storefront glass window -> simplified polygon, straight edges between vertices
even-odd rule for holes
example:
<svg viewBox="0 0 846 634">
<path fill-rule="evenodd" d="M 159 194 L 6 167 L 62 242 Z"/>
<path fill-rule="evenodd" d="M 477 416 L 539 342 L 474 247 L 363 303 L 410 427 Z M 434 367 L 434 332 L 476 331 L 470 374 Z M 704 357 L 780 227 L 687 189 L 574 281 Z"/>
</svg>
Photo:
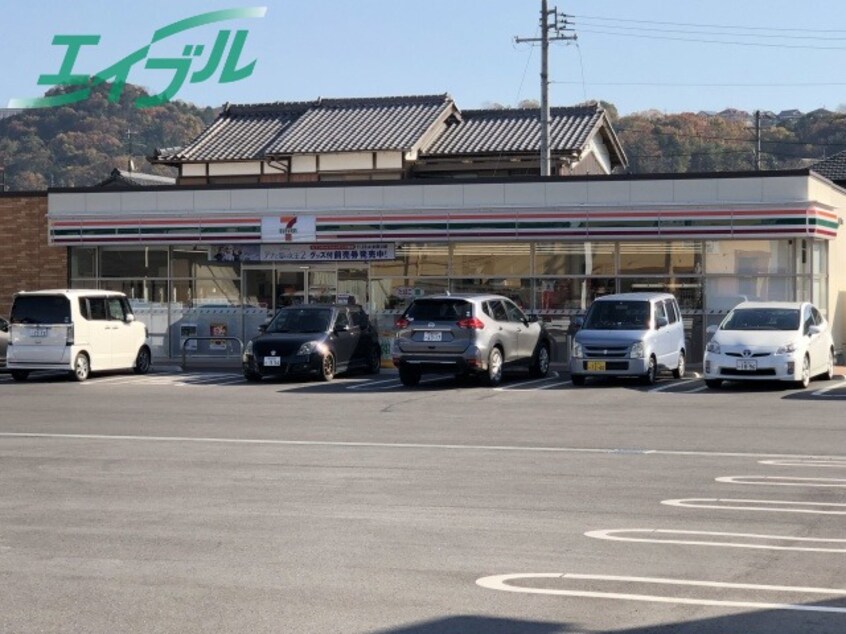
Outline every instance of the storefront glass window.
<svg viewBox="0 0 846 634">
<path fill-rule="evenodd" d="M 541 242 L 535 245 L 535 274 L 560 276 L 573 275 L 612 275 L 616 274 L 615 265 L 615 247 L 613 242 L 559 243 L 555 242 L 545 243 Z"/>
<path fill-rule="evenodd" d="M 96 257 L 97 253 L 96 248 L 86 247 L 71 247 L 70 252 L 71 278 L 96 278 Z"/>
<path fill-rule="evenodd" d="M 337 295 L 337 275 L 335 271 L 309 271 L 309 296 L 310 303 L 335 303 Z"/>
<path fill-rule="evenodd" d="M 451 276 L 456 277 L 495 277 L 528 276 L 531 269 L 530 244 L 526 243 L 494 244 L 488 243 L 458 243 L 453 245 Z"/>
<path fill-rule="evenodd" d="M 511 299 L 519 306 L 527 311 L 532 309 L 532 280 L 528 278 L 473 278 L 469 279 L 452 279 L 450 283 L 451 292 L 462 293 L 487 293 L 505 296 Z"/>
<path fill-rule="evenodd" d="M 756 276 L 741 276 L 737 277 L 705 277 L 706 309 L 710 312 L 725 313 L 742 301 L 794 301 L 794 291 L 797 279 L 803 278 Z"/>
<path fill-rule="evenodd" d="M 762 241 L 742 240 L 706 242 L 706 274 L 745 275 L 751 276 L 771 274 L 788 275 L 793 274 L 793 241 L 781 240 Z"/>
<path fill-rule="evenodd" d="M 371 279 L 371 306 L 372 312 L 381 311 L 402 311 L 413 298 L 442 293 L 448 291 L 448 282 L 447 278 L 439 279 L 414 279 L 395 278 L 391 279 Z"/>
<path fill-rule="evenodd" d="M 619 279 L 620 292 L 657 292 L 674 294 L 682 311 L 702 310 L 704 299 L 704 291 L 702 279 L 695 277 L 674 277 L 672 278 L 623 278 Z"/>
<path fill-rule="evenodd" d="M 168 278 L 168 253 L 167 248 L 146 247 L 101 247 L 100 252 L 100 276 L 108 278 L 138 278 L 153 277 Z"/>
<path fill-rule="evenodd" d="M 403 277 L 430 276 L 444 276 L 448 275 L 449 253 L 449 246 L 445 244 L 398 244 L 395 249 L 395 261 L 375 261 L 371 263 L 371 275 L 376 277 L 399 276 Z"/>
<path fill-rule="evenodd" d="M 674 242 L 625 242 L 620 244 L 620 274 L 698 274 L 702 272 L 702 243 L 694 241 L 678 241 Z"/>
<path fill-rule="evenodd" d="M 200 276 L 200 272 L 207 269 L 210 260 L 208 247 L 186 247 L 178 246 L 172 248 L 171 255 L 171 262 L 172 274 L 174 278 L 190 278 Z"/>
<path fill-rule="evenodd" d="M 812 273 L 819 276 L 820 275 L 825 276 L 828 272 L 828 264 L 827 260 L 828 250 L 828 243 L 820 241 L 815 241 L 813 244 L 813 260 Z"/>
</svg>

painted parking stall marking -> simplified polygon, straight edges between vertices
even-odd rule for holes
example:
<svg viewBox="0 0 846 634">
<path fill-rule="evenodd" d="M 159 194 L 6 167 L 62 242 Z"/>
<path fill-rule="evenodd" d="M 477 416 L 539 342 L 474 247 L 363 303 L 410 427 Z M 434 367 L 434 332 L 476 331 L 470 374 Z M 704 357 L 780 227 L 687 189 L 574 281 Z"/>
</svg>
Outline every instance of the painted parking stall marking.
<svg viewBox="0 0 846 634">
<path fill-rule="evenodd" d="M 818 459 L 800 459 L 794 460 L 778 459 L 764 460 L 758 461 L 758 464 L 775 466 L 798 467 L 825 468 L 846 468 L 846 459 L 836 459 L 820 458 Z"/>
<path fill-rule="evenodd" d="M 683 498 L 663 500 L 661 504 L 670 506 L 699 509 L 712 509 L 750 511 L 810 514 L 829 515 L 846 515 L 846 504 L 779 500 L 740 499 L 722 498 Z"/>
<path fill-rule="evenodd" d="M 718 482 L 725 483 L 764 486 L 780 486 L 803 487 L 830 488 L 846 488 L 846 479 L 826 478 L 790 477 L 784 476 L 725 476 L 714 479 Z"/>
<path fill-rule="evenodd" d="M 811 596 L 820 598 L 845 596 L 846 589 L 734 583 L 664 578 L 566 573 L 521 573 L 487 576 L 476 580 L 476 584 L 485 589 L 517 593 L 617 600 L 685 605 L 744 608 L 846 614 L 846 607 L 813 604 L 805 605 L 798 601 L 811 601 Z M 740 601 L 648 594 L 596 591 L 563 588 L 519 586 L 511 582 L 531 580 L 592 581 L 603 581 L 636 585 L 660 585 L 678 588 L 698 588 L 753 591 L 755 595 L 770 592 L 777 595 L 789 593 L 797 596 L 795 603 L 748 601 Z"/>
<path fill-rule="evenodd" d="M 604 540 L 627 542 L 700 546 L 714 547 L 806 552 L 846 553 L 846 539 L 834 538 L 819 538 L 723 532 L 644 528 L 642 529 L 610 529 L 589 531 L 583 534 L 587 537 Z M 785 545 L 772 542 L 796 542 L 796 544 L 821 544 L 818 547 L 807 545 Z M 729 538 L 737 541 L 728 541 L 723 538 Z"/>
</svg>

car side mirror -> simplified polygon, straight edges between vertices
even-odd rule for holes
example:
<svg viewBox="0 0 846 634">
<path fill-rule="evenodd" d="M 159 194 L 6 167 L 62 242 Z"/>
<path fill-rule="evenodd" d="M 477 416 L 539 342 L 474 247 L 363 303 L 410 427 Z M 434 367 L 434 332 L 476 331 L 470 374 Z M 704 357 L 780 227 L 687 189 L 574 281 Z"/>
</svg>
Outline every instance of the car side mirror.
<svg viewBox="0 0 846 634">
<path fill-rule="evenodd" d="M 134 314 L 130 313 L 125 316 L 125 323 L 131 323 L 135 321 L 135 317 Z"/>
<path fill-rule="evenodd" d="M 712 337 L 715 335 L 719 327 L 718 325 L 709 325 L 706 329 L 706 334 Z"/>
<path fill-rule="evenodd" d="M 808 334 L 811 335 L 815 335 L 819 334 L 824 330 L 818 325 L 811 325 L 808 329 Z"/>
<path fill-rule="evenodd" d="M 263 324 L 259 325 L 257 331 L 258 329 L 259 334 L 264 334 L 267 332 L 268 324 Z"/>
<path fill-rule="evenodd" d="M 532 314 L 527 316 L 527 323 L 536 323 L 540 320 L 537 314 Z"/>
<path fill-rule="evenodd" d="M 571 321 L 571 323 L 574 327 L 579 328 L 583 327 L 585 319 L 583 315 L 579 315 L 574 317 Z"/>
<path fill-rule="evenodd" d="M 656 320 L 656 329 L 660 329 L 665 327 L 669 325 L 669 320 L 665 317 L 657 317 Z"/>
</svg>

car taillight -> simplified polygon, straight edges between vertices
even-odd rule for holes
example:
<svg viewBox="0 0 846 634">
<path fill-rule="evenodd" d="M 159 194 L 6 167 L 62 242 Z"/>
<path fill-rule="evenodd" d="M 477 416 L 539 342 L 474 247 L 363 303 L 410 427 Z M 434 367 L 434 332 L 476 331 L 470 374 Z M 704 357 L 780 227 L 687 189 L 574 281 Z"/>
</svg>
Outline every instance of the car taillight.
<svg viewBox="0 0 846 634">
<path fill-rule="evenodd" d="M 407 328 L 410 324 L 410 321 L 404 317 L 401 317 L 396 320 L 395 325 L 396 329 L 403 329 Z"/>
<path fill-rule="evenodd" d="M 74 326 L 70 324 L 67 328 L 66 341 L 66 346 L 72 346 L 74 343 Z"/>
<path fill-rule="evenodd" d="M 462 328 L 471 329 L 484 329 L 484 324 L 479 318 L 474 317 L 462 319 L 457 323 L 458 327 Z"/>
</svg>

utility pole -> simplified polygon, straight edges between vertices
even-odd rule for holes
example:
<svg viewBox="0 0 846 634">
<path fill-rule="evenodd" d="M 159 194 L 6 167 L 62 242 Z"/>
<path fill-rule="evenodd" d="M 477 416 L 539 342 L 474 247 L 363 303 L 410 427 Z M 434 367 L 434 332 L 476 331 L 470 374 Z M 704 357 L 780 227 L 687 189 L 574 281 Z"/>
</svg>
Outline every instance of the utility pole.
<svg viewBox="0 0 846 634">
<path fill-rule="evenodd" d="M 755 153 L 755 166 L 756 171 L 761 171 L 761 114 L 760 110 L 756 110 L 755 115 L 756 150 Z"/>
<path fill-rule="evenodd" d="M 558 14 L 557 6 L 551 10 L 548 9 L 547 0 L 542 0 L 540 24 L 541 38 L 514 38 L 515 43 L 541 43 L 541 104 L 540 108 L 541 128 L 540 155 L 540 168 L 542 176 L 549 176 L 551 169 L 551 161 L 549 139 L 549 129 L 550 111 L 548 95 L 549 82 L 548 73 L 548 57 L 549 41 L 567 40 L 576 41 L 577 34 L 568 35 L 567 33 L 572 31 L 568 18 L 572 17 L 565 14 Z M 555 33 L 550 35 L 551 30 Z"/>
<path fill-rule="evenodd" d="M 134 172 L 134 163 L 132 159 L 133 149 L 133 141 L 132 143 L 133 132 L 131 128 L 128 128 L 127 132 L 128 144 L 128 151 L 129 155 L 128 162 L 128 170 L 130 173 Z"/>
</svg>

